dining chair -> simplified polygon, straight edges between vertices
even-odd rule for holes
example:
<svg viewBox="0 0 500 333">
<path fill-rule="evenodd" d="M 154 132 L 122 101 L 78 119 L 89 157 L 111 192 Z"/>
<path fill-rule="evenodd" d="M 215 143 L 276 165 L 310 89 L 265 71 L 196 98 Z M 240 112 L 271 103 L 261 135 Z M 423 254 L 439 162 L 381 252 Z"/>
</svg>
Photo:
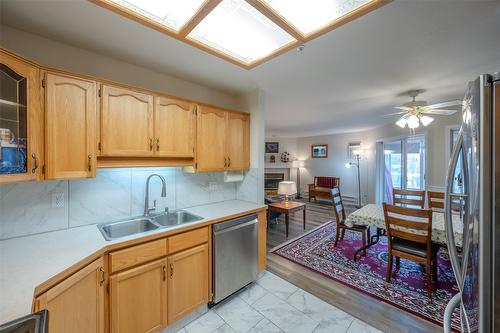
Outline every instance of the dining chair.
<svg viewBox="0 0 500 333">
<path fill-rule="evenodd" d="M 443 210 L 444 208 L 444 200 L 445 194 L 442 192 L 427 191 L 427 204 L 429 209 L 438 210 Z"/>
<path fill-rule="evenodd" d="M 348 230 L 356 232 L 360 232 L 362 235 L 362 244 L 364 248 L 367 244 L 367 239 L 370 240 L 370 231 L 369 227 L 362 225 L 355 225 L 351 227 L 345 225 L 346 215 L 344 206 L 341 194 L 338 186 L 334 186 L 331 191 L 333 204 L 336 220 L 336 235 L 335 240 L 334 247 L 336 247 L 339 239 L 342 240 L 344 239 L 345 231 Z M 366 250 L 363 250 L 363 255 L 366 256 Z"/>
<path fill-rule="evenodd" d="M 409 190 L 393 189 L 393 205 L 407 206 L 405 207 L 412 206 L 417 207 L 423 209 L 425 202 L 425 191 L 415 190 Z"/>
<path fill-rule="evenodd" d="M 445 194 L 442 192 L 427 191 L 427 202 L 428 208 L 434 211 L 440 212 L 444 212 L 444 202 Z M 462 214 L 463 210 L 462 208 L 463 204 L 463 200 L 459 196 L 455 196 L 451 195 L 451 207 L 452 211 Z"/>
<path fill-rule="evenodd" d="M 396 271 L 399 271 L 400 263 L 400 258 L 407 259 L 425 265 L 426 271 L 428 297 L 432 299 L 432 279 L 437 280 L 437 253 L 439 249 L 439 245 L 432 243 L 432 210 L 428 209 L 417 209 L 405 207 L 400 207 L 383 203 L 386 228 L 388 237 L 388 264 L 386 276 L 386 281 L 390 282 L 392 271 L 393 261 L 393 257 L 396 257 Z"/>
</svg>

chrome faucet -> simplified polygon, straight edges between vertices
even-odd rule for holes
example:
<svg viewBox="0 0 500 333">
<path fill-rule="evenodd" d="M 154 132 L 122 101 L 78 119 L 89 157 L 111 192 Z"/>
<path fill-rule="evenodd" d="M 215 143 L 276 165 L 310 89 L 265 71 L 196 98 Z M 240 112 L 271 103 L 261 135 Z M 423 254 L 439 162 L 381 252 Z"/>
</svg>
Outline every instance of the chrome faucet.
<svg viewBox="0 0 500 333">
<path fill-rule="evenodd" d="M 162 184 L 162 188 L 161 197 L 166 197 L 166 182 L 163 176 L 162 176 L 158 174 L 152 174 L 147 178 L 146 182 L 145 197 L 144 212 L 144 216 L 149 216 L 152 211 L 156 210 L 156 201 L 155 199 L 153 208 L 149 208 L 149 189 L 150 179 L 155 176 L 156 176 L 161 179 Z"/>
</svg>

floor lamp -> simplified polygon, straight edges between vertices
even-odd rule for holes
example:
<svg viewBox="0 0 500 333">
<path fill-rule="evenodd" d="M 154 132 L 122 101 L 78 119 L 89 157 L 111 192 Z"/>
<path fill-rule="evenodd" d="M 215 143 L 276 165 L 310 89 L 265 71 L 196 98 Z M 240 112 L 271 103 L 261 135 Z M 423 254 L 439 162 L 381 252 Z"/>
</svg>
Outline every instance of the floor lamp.
<svg viewBox="0 0 500 333">
<path fill-rule="evenodd" d="M 292 163 L 292 167 L 297 169 L 297 192 L 296 199 L 302 199 L 302 197 L 300 193 L 301 188 L 300 181 L 300 176 L 301 168 L 304 168 L 304 164 L 305 164 L 303 160 L 294 160 Z"/>
<path fill-rule="evenodd" d="M 356 207 L 357 208 L 361 208 L 361 199 L 360 180 L 360 168 L 361 150 L 356 149 L 352 151 L 354 155 L 355 153 L 356 162 L 348 162 L 345 164 L 346 168 L 351 168 L 349 167 L 355 166 L 357 169 L 358 192 L 358 203 Z"/>
</svg>

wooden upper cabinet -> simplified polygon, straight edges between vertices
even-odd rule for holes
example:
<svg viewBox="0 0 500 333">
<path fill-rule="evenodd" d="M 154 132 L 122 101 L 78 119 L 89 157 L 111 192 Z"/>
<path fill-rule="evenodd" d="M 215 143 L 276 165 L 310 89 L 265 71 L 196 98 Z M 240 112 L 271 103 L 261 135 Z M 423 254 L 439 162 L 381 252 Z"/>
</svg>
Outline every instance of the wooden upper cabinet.
<svg viewBox="0 0 500 333">
<path fill-rule="evenodd" d="M 65 333 L 69 332 L 78 333 L 86 333 L 90 332 L 103 333 L 105 329 L 105 315 L 104 311 L 105 297 L 104 265 L 102 257 L 90 264 L 38 297 L 35 302 L 35 311 L 46 309 L 49 311 L 48 332 L 55 333 Z"/>
<path fill-rule="evenodd" d="M 167 325 L 167 265 L 166 259 L 161 259 L 138 267 L 121 272 L 110 277 L 110 329 L 111 333 L 132 333 L 155 332 Z"/>
<path fill-rule="evenodd" d="M 222 110 L 207 106 L 197 107 L 197 171 L 206 172 L 224 170 L 227 164 L 226 147 L 227 125 L 226 116 L 227 112 Z"/>
<path fill-rule="evenodd" d="M 95 177 L 96 163 L 96 147 L 97 143 L 96 130 L 96 103 L 96 82 L 68 76 L 51 73 L 45 73 L 45 105 L 46 115 L 45 148 L 46 179 L 66 179 Z"/>
<path fill-rule="evenodd" d="M 228 117 L 227 151 L 228 162 L 226 168 L 228 170 L 243 170 L 249 168 L 249 115 L 229 112 Z"/>
<path fill-rule="evenodd" d="M 43 112 L 41 98 L 40 72 L 38 67 L 0 48 L 0 98 L 2 102 L 0 106 L 0 183 L 16 182 L 42 179 L 43 149 Z"/>
<path fill-rule="evenodd" d="M 194 157 L 194 150 L 196 122 L 194 104 L 176 99 L 163 97 L 155 97 L 154 122 L 154 148 L 156 156 L 165 157 L 175 157 L 190 158 Z"/>
<path fill-rule="evenodd" d="M 101 92 L 101 156 L 130 157 L 136 157 L 153 156 L 153 141 L 154 137 L 153 128 L 153 96 L 127 89 L 105 85 L 102 85 Z"/>
<path fill-rule="evenodd" d="M 197 108 L 197 167 L 197 171 L 202 172 L 209 172 L 229 170 L 244 170 L 249 168 L 249 127 L 250 119 L 248 114 L 227 111 L 207 106 L 202 106 Z"/>
<path fill-rule="evenodd" d="M 204 244 L 175 254 L 168 257 L 169 272 L 168 285 L 168 323 L 171 324 L 204 304 L 207 304 L 209 299 L 209 290 L 208 286 L 209 278 L 209 263 L 208 244 Z"/>
</svg>

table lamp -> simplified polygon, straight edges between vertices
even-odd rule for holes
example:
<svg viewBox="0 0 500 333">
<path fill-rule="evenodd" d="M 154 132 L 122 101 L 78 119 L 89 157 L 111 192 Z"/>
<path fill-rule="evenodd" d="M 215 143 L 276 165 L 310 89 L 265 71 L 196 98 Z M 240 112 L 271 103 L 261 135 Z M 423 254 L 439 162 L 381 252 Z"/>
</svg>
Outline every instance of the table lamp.
<svg viewBox="0 0 500 333">
<path fill-rule="evenodd" d="M 279 183 L 278 190 L 278 194 L 283 195 L 285 195 L 285 206 L 288 206 L 288 196 L 297 193 L 297 190 L 296 183 L 292 181 L 283 181 Z"/>
</svg>

